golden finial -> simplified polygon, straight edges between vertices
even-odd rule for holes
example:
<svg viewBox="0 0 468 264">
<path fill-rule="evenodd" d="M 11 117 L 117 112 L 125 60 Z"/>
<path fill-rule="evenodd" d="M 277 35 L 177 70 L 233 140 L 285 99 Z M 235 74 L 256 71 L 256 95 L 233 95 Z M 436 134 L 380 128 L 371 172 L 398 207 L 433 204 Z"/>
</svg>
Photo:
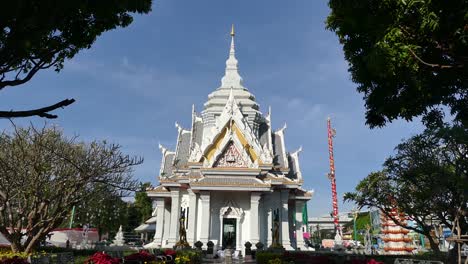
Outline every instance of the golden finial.
<svg viewBox="0 0 468 264">
<path fill-rule="evenodd" d="M 232 24 L 231 33 L 230 34 L 232 37 L 235 36 L 234 25 L 235 24 Z"/>
</svg>

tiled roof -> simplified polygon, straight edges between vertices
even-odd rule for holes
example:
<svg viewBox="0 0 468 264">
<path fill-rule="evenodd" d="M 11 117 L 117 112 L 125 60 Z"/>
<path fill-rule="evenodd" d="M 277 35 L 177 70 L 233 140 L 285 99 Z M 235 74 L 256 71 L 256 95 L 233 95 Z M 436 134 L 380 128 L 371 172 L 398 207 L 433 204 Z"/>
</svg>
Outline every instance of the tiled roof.
<svg viewBox="0 0 468 264">
<path fill-rule="evenodd" d="M 285 152 L 282 146 L 281 137 L 279 134 L 273 133 L 272 138 L 273 138 L 273 142 L 274 160 L 273 158 L 274 165 L 278 165 L 283 168 L 285 168 L 284 159 Z"/>
<path fill-rule="evenodd" d="M 165 157 L 163 168 L 163 171 L 161 176 L 166 177 L 171 176 L 172 174 L 173 166 L 172 166 L 175 154 L 173 153 L 169 153 L 171 154 L 167 154 Z"/>
<path fill-rule="evenodd" d="M 203 123 L 201 119 L 195 121 L 193 126 L 192 145 L 193 147 L 194 143 L 197 143 L 200 147 L 202 143 L 203 133 Z"/>
<path fill-rule="evenodd" d="M 292 179 L 297 179 L 297 174 L 298 170 L 297 169 L 296 164 L 293 159 L 294 159 L 289 153 L 287 154 L 288 162 L 290 170 L 287 176 Z"/>
<path fill-rule="evenodd" d="M 268 146 L 268 124 L 265 122 L 264 122 L 260 124 L 259 129 L 259 141 L 262 147 L 266 145 Z"/>
<path fill-rule="evenodd" d="M 177 183 L 176 181 L 176 177 L 172 177 L 170 178 L 162 178 L 160 179 L 160 183 Z"/>
<path fill-rule="evenodd" d="M 175 156 L 174 162 L 175 167 L 180 168 L 186 166 L 189 156 L 190 145 L 191 133 L 189 132 L 183 132 L 180 136 L 177 148 L 176 157 Z M 175 162 L 176 162 L 178 163 L 176 165 Z"/>
<path fill-rule="evenodd" d="M 148 192 L 152 192 L 159 193 L 169 192 L 166 188 L 162 186 L 157 186 L 159 187 L 156 187 L 150 190 L 148 190 Z"/>
<path fill-rule="evenodd" d="M 249 187 L 269 187 L 270 185 L 261 181 L 259 179 L 251 177 L 231 177 L 225 176 L 223 177 L 206 177 L 201 179 L 197 181 L 192 182 L 191 185 L 198 186 L 218 186 Z"/>
</svg>

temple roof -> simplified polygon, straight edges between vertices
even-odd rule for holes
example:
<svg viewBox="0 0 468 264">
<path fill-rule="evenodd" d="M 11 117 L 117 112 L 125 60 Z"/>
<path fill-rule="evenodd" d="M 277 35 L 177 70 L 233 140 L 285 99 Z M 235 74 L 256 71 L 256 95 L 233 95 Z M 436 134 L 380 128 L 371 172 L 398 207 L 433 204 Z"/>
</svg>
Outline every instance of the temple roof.
<svg viewBox="0 0 468 264">
<path fill-rule="evenodd" d="M 238 70 L 238 62 L 235 56 L 234 34 L 232 34 L 229 56 L 226 62 L 226 69 L 219 88 L 210 94 L 202 112 L 198 114 L 192 105 L 192 118 L 191 127 L 187 129 L 176 123 L 177 135 L 176 147 L 174 151 L 170 151 L 160 145 L 162 155 L 160 175 L 160 183 L 167 188 L 159 191 L 166 193 L 168 188 L 186 186 L 183 188 L 228 187 L 245 189 L 252 188 L 257 188 L 261 191 L 271 188 L 296 188 L 302 184 L 303 180 L 299 164 L 299 153 L 301 149 L 291 153 L 286 150 L 285 141 L 285 133 L 286 125 L 276 131 L 272 131 L 271 116 L 271 108 L 265 116 L 260 112 L 254 96 L 244 86 Z"/>
<path fill-rule="evenodd" d="M 187 164 L 190 152 L 190 143 L 192 135 L 191 131 L 185 130 L 179 127 L 178 128 L 179 130 L 175 156 L 174 161 L 174 165 L 178 168 L 182 168 L 186 166 Z"/>
<path fill-rule="evenodd" d="M 208 95 L 208 99 L 204 106 L 202 114 L 204 121 L 205 130 L 209 130 L 214 124 L 216 120 L 216 116 L 221 113 L 228 100 L 230 94 L 232 93 L 238 102 L 242 112 L 244 113 L 250 125 L 253 126 L 254 124 L 261 115 L 259 111 L 259 105 L 255 100 L 255 96 L 249 92 L 247 88 L 244 87 L 242 78 L 239 73 L 238 61 L 235 54 L 234 34 L 231 34 L 231 44 L 228 58 L 226 61 L 225 73 L 221 80 L 221 86 Z"/>
</svg>

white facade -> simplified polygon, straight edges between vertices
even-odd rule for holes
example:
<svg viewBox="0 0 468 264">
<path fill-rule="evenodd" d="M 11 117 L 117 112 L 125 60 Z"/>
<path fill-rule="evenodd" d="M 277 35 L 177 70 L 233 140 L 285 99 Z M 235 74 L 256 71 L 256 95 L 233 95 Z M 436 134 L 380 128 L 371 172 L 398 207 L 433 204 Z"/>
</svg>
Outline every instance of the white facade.
<svg viewBox="0 0 468 264">
<path fill-rule="evenodd" d="M 188 242 L 192 247 L 196 241 L 201 241 L 206 249 L 207 241 L 212 241 L 217 249 L 229 246 L 242 251 L 247 240 L 254 245 L 260 241 L 267 247 L 271 244 L 271 232 L 274 210 L 279 212 L 280 228 L 280 241 L 285 249 L 305 248 L 302 233 L 302 209 L 305 203 L 313 194 L 301 188 L 303 180 L 299 165 L 299 150 L 290 153 L 286 151 L 284 141 L 285 126 L 274 132 L 271 127 L 271 110 L 265 116 L 260 112 L 254 96 L 244 87 L 238 71 L 238 62 L 235 57 L 234 32 L 231 32 L 232 40 L 224 77 L 221 82 L 221 86 L 209 95 L 203 111 L 199 114 L 193 109 L 191 129 L 185 129 L 176 123 L 178 135 L 176 148 L 173 152 L 160 145 L 162 159 L 158 186 L 148 190 L 148 195 L 153 199 L 154 213 L 156 220 L 156 231 L 152 245 L 165 248 L 174 246 L 179 239 L 178 235 L 181 213 L 185 212 L 186 219 L 185 226 Z M 292 223 L 295 215 L 296 224 Z"/>
</svg>

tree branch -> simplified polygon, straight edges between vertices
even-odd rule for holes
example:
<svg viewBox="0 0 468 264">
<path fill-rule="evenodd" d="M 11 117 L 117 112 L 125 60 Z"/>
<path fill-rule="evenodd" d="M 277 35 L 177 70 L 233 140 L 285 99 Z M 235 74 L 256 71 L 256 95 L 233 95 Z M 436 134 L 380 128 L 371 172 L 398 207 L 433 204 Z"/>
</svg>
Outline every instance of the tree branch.
<svg viewBox="0 0 468 264">
<path fill-rule="evenodd" d="M 408 49 L 415 59 L 416 59 L 421 63 L 425 65 L 430 67 L 444 69 L 455 68 L 463 68 L 464 66 L 463 64 L 455 65 L 450 65 L 434 64 L 426 62 L 419 57 L 411 48 L 408 48 Z"/>
<path fill-rule="evenodd" d="M 23 79 L 19 79 L 17 78 L 19 73 L 21 73 L 21 69 L 16 76 L 17 77 L 13 80 L 0 81 L 0 90 L 1 90 L 7 86 L 15 86 L 26 83 L 27 82 L 41 69 L 42 65 L 38 64 L 39 65 L 34 66 Z"/>
<path fill-rule="evenodd" d="M 75 100 L 73 99 L 66 99 L 64 100 L 59 102 L 53 105 L 37 109 L 24 111 L 0 111 L 0 118 L 13 118 L 24 117 L 37 116 L 52 119 L 54 119 L 58 117 L 57 115 L 49 114 L 48 112 L 61 108 L 65 107 L 75 102 Z M 1 83 L 0 86 L 1 88 Z"/>
</svg>

